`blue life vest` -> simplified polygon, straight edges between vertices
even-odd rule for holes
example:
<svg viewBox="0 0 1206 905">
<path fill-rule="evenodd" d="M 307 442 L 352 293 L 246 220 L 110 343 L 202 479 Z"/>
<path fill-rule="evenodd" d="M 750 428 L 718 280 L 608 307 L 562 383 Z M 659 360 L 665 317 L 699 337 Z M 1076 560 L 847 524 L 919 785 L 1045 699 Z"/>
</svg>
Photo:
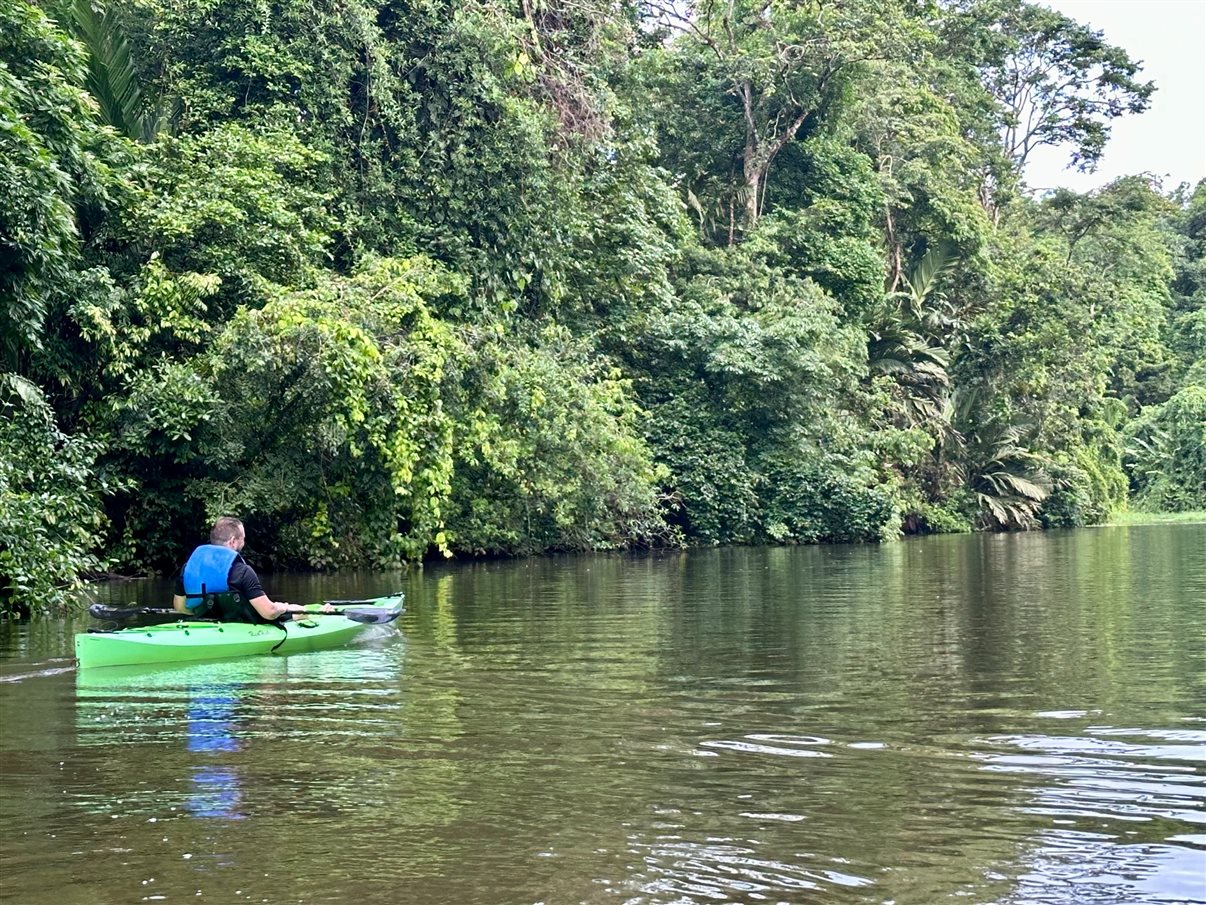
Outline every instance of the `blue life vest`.
<svg viewBox="0 0 1206 905">
<path fill-rule="evenodd" d="M 185 565 L 183 572 L 183 582 L 187 607 L 192 610 L 201 607 L 211 595 L 223 594 L 229 591 L 228 576 L 231 566 L 238 555 L 236 551 L 224 546 L 206 544 L 196 548 Z"/>
</svg>

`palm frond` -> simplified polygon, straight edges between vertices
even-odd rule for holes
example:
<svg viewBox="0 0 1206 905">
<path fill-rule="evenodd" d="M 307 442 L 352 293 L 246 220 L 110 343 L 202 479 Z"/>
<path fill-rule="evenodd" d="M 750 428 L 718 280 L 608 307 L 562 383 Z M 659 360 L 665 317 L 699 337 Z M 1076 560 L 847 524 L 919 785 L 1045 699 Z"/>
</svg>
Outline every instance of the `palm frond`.
<svg viewBox="0 0 1206 905">
<path fill-rule="evenodd" d="M 147 126 L 154 126 L 144 118 L 142 93 L 128 42 L 121 30 L 114 12 L 97 7 L 91 0 L 73 0 L 71 7 L 74 34 L 88 50 L 88 73 L 85 86 L 97 101 L 104 121 L 120 132 L 136 140 L 145 140 Z"/>
<path fill-rule="evenodd" d="M 955 261 L 954 247 L 950 242 L 942 241 L 929 248 L 921 260 L 904 279 L 911 292 L 911 299 L 915 312 L 919 313 L 942 272 Z"/>
<path fill-rule="evenodd" d="M 918 361 L 915 365 L 915 370 L 935 382 L 945 385 L 949 384 L 949 374 L 947 368 L 947 358 L 945 352 L 939 349 L 928 350 L 929 360 Z"/>
<path fill-rule="evenodd" d="M 1005 470 L 983 473 L 980 477 L 1002 495 L 1014 495 L 1029 500 L 1040 502 L 1048 497 L 1051 491 L 1050 481 L 1040 474 L 1021 474 Z"/>
</svg>

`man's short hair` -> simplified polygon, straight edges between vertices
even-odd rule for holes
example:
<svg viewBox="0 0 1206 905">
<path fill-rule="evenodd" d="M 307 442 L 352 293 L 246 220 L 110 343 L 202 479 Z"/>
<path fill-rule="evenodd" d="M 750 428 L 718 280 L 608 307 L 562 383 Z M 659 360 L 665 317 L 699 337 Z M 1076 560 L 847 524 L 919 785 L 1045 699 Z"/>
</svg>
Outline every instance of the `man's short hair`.
<svg viewBox="0 0 1206 905">
<path fill-rule="evenodd" d="M 212 544 L 222 545 L 231 540 L 237 539 L 244 536 L 244 527 L 242 521 L 233 517 L 221 517 L 215 523 L 210 534 L 210 540 Z"/>
</svg>

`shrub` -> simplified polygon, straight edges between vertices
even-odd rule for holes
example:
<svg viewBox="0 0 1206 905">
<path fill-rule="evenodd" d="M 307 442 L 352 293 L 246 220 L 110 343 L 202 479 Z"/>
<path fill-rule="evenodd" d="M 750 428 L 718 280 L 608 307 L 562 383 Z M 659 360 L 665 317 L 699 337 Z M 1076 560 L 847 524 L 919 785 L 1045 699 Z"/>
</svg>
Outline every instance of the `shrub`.
<svg viewBox="0 0 1206 905">
<path fill-rule="evenodd" d="M 103 568 L 93 549 L 94 538 L 104 523 L 100 500 L 104 487 L 92 470 L 98 450 L 95 443 L 61 434 L 50 410 L 34 387 L 14 375 L 0 375 L 0 613 L 29 614 L 67 609 L 85 573 Z"/>
</svg>

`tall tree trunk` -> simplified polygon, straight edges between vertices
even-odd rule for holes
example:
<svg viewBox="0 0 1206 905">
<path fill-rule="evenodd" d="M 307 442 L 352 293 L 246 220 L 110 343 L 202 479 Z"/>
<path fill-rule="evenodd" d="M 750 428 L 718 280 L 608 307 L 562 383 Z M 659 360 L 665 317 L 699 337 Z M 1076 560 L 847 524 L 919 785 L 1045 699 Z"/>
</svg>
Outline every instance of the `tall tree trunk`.
<svg viewBox="0 0 1206 905">
<path fill-rule="evenodd" d="M 896 233 L 895 222 L 892 208 L 890 204 L 886 206 L 886 231 L 885 239 L 889 254 L 889 274 L 887 292 L 894 292 L 899 288 L 903 275 L 903 253 Z"/>
<path fill-rule="evenodd" d="M 760 201 L 769 167 L 777 155 L 789 141 L 793 140 L 810 116 L 812 111 L 801 111 L 783 131 L 767 143 L 760 142 L 751 105 L 747 106 L 746 115 L 747 129 L 746 142 L 743 154 L 743 205 L 745 213 L 744 228 L 747 233 L 754 229 L 760 217 Z"/>
<path fill-rule="evenodd" d="M 758 124 L 754 113 L 752 84 L 747 80 L 737 85 L 739 95 L 742 101 L 744 118 L 746 125 L 746 139 L 743 154 L 743 186 L 744 228 L 747 233 L 753 230 L 758 220 L 758 190 L 761 182 L 764 165 L 761 161 L 764 155 L 759 138 Z"/>
<path fill-rule="evenodd" d="M 756 225 L 759 218 L 759 192 L 763 173 L 761 169 L 756 169 L 752 171 L 747 170 L 745 176 L 744 197 L 745 221 L 746 232 L 752 231 Z"/>
</svg>

